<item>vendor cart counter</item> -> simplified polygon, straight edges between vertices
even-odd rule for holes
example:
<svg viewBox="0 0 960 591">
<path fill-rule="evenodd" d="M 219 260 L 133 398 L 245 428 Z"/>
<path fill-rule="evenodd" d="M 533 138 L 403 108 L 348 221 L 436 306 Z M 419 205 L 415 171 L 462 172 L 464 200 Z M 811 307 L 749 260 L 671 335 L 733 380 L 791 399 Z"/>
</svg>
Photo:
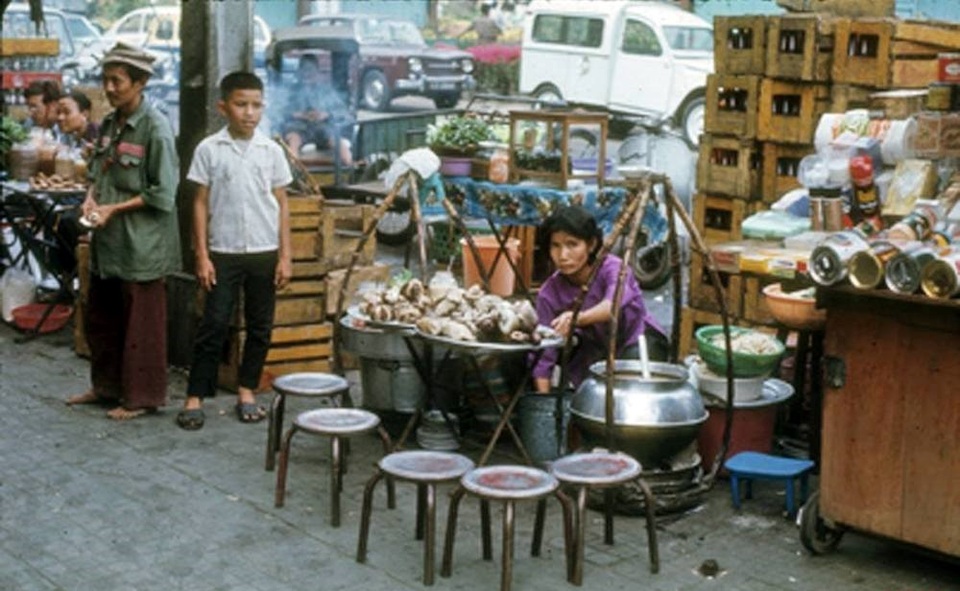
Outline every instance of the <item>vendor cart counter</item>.
<svg viewBox="0 0 960 591">
<path fill-rule="evenodd" d="M 844 288 L 818 289 L 818 305 L 827 309 L 822 439 L 819 508 L 820 516 L 837 524 L 920 546 L 960 558 L 960 309 L 960 301 L 898 295 L 880 290 L 867 292 Z"/>
</svg>

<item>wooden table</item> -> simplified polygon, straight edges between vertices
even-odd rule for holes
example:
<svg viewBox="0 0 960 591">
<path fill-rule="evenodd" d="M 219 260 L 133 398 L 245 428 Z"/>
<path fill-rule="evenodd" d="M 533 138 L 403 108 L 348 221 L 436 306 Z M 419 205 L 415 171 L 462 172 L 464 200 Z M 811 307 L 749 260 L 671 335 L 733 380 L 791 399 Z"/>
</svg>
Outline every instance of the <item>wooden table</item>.
<svg viewBox="0 0 960 591">
<path fill-rule="evenodd" d="M 843 287 L 818 290 L 818 304 L 827 309 L 822 455 L 819 501 L 820 515 L 839 524 L 960 557 L 960 367 L 956 353 L 960 350 L 960 301 L 896 295 L 884 290 L 860 291 Z"/>
</svg>

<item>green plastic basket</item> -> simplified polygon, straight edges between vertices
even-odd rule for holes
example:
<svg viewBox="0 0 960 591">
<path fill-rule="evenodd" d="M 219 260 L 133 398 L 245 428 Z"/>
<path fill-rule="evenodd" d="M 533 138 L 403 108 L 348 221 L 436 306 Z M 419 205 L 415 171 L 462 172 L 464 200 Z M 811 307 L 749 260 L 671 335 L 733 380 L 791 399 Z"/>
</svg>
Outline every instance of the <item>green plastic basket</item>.
<svg viewBox="0 0 960 591">
<path fill-rule="evenodd" d="M 459 242 L 462 237 L 462 232 L 455 226 L 448 221 L 438 221 L 430 224 L 430 233 L 431 239 L 428 246 L 428 256 L 436 263 L 448 264 L 452 261 L 458 261 L 461 257 L 461 246 Z M 475 236 L 493 234 L 489 227 L 474 227 L 468 226 L 470 233 Z"/>
<path fill-rule="evenodd" d="M 764 334 L 776 345 L 777 349 L 775 353 L 760 355 L 751 354 L 734 351 L 733 356 L 733 373 L 736 378 L 767 376 L 776 368 L 785 350 L 785 345 L 775 338 Z M 726 375 L 727 367 L 726 352 L 725 348 L 714 345 L 712 341 L 715 336 L 723 333 L 723 327 L 719 325 L 707 325 L 697 330 L 695 334 L 699 354 L 710 370 L 722 376 Z M 759 332 L 748 328 L 731 326 L 731 337 L 740 334 Z"/>
</svg>

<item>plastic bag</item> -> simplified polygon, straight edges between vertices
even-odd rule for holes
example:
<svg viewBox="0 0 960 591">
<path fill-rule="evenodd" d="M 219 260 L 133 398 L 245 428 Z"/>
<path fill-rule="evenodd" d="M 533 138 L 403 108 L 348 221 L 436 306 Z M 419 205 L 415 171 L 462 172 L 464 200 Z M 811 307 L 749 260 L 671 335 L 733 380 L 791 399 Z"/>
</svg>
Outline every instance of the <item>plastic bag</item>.
<svg viewBox="0 0 960 591">
<path fill-rule="evenodd" d="M 0 293 L 2 293 L 2 316 L 4 321 L 9 322 L 13 321 L 12 311 L 16 308 L 34 302 L 36 286 L 32 276 L 28 271 L 15 267 L 8 267 L 0 279 Z"/>
</svg>

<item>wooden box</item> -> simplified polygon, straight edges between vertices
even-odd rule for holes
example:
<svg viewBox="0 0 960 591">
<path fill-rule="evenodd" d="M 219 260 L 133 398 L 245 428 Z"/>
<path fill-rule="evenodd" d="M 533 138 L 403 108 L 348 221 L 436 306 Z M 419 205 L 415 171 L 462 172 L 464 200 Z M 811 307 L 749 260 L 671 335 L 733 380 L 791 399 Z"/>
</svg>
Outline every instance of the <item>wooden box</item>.
<svg viewBox="0 0 960 591">
<path fill-rule="evenodd" d="M 834 48 L 834 19 L 814 14 L 777 16 L 768 18 L 766 67 L 765 72 L 768 77 L 792 80 L 815 81 L 830 81 Z"/>
<path fill-rule="evenodd" d="M 751 74 L 762 75 L 765 70 L 767 35 L 766 17 L 761 15 L 748 15 L 744 16 L 714 16 L 714 51 L 716 72 L 720 74 Z"/>
<path fill-rule="evenodd" d="M 343 308 L 343 312 L 348 307 L 349 301 L 363 282 L 378 282 L 382 283 L 388 281 L 390 277 L 390 267 L 385 264 L 378 263 L 368 266 L 354 268 L 350 278 L 350 284 L 347 290 L 348 301 Z M 325 311 L 327 316 L 336 316 L 341 288 L 346 275 L 346 269 L 329 272 L 325 279 L 326 306 Z"/>
<path fill-rule="evenodd" d="M 706 110 L 703 130 L 710 134 L 734 135 L 744 139 L 756 138 L 759 106 L 760 84 L 762 77 L 755 75 L 735 75 L 713 74 L 707 77 Z"/>
<path fill-rule="evenodd" d="M 698 193 L 694 196 L 693 207 L 693 222 L 708 246 L 718 243 L 740 240 L 742 222 L 748 216 L 763 208 L 764 204 L 702 193 Z"/>
<path fill-rule="evenodd" d="M 832 70 L 834 82 L 855 84 L 877 88 L 924 88 L 938 77 L 938 53 L 960 51 L 960 24 L 934 21 L 905 21 L 887 18 L 880 19 L 838 20 L 835 29 L 834 57 Z"/>
<path fill-rule="evenodd" d="M 697 253 L 692 253 L 690 267 L 689 300 L 690 305 L 695 308 L 712 312 L 720 312 L 720 307 L 716 295 L 713 283 L 706 264 L 704 255 Z M 734 316 L 740 316 L 742 312 L 742 277 L 738 274 L 726 272 L 717 272 L 723 289 L 728 313 Z"/>
<path fill-rule="evenodd" d="M 345 267 L 349 264 L 363 234 L 372 225 L 375 208 L 369 205 L 351 205 L 340 207 L 324 207 L 320 228 L 319 240 L 312 255 L 318 258 L 324 272 Z M 371 232 L 355 264 L 367 265 L 373 262 L 376 249 L 376 234 Z"/>
<path fill-rule="evenodd" d="M 778 200 L 784 193 L 801 186 L 797 178 L 800 160 L 804 157 L 815 152 L 814 146 L 807 145 L 780 144 L 769 142 L 764 142 L 762 148 L 762 169 L 760 179 L 762 201 L 766 203 L 772 203 Z"/>
<path fill-rule="evenodd" d="M 333 324 L 325 322 L 274 328 L 271 334 L 271 345 L 268 352 L 259 389 L 269 389 L 272 379 L 290 373 L 302 371 L 316 371 L 325 372 L 330 370 L 334 351 L 333 346 Z M 224 353 L 224 358 L 218 370 L 218 385 L 222 388 L 235 391 L 238 385 L 238 374 L 246 331 L 239 330 L 233 332 Z"/>
<path fill-rule="evenodd" d="M 760 107 L 757 136 L 759 140 L 786 143 L 808 144 L 813 142 L 814 132 L 821 116 L 829 108 L 829 86 L 820 83 L 800 82 L 792 82 L 770 79 L 766 79 L 761 83 L 760 100 Z"/>
<path fill-rule="evenodd" d="M 702 135 L 699 150 L 697 186 L 700 190 L 749 200 L 759 197 L 760 156 L 759 145 L 755 142 L 734 137 L 726 137 L 711 135 Z"/>
<path fill-rule="evenodd" d="M 828 112 L 833 113 L 842 113 L 848 110 L 870 108 L 871 101 L 870 96 L 877 90 L 868 87 L 834 83 L 830 88 L 830 95 Z"/>
</svg>

